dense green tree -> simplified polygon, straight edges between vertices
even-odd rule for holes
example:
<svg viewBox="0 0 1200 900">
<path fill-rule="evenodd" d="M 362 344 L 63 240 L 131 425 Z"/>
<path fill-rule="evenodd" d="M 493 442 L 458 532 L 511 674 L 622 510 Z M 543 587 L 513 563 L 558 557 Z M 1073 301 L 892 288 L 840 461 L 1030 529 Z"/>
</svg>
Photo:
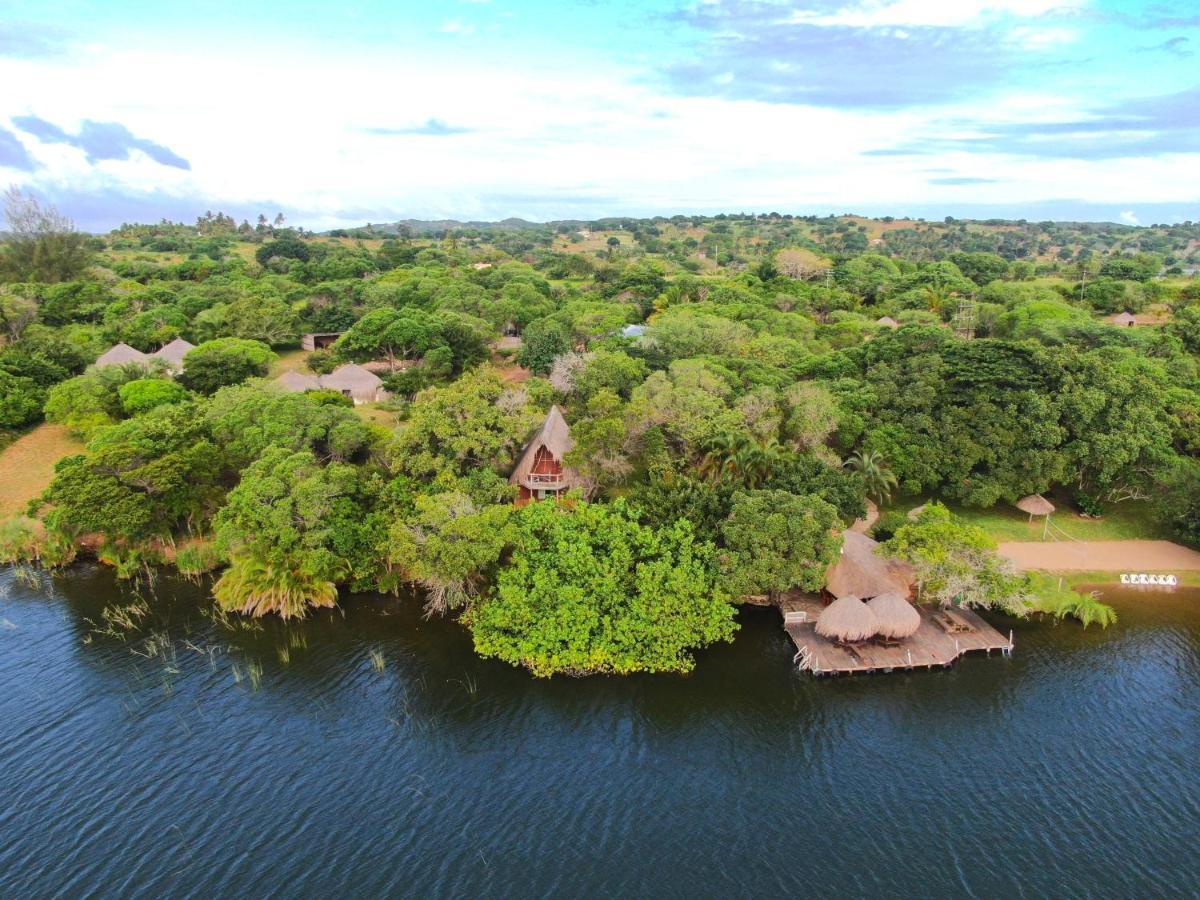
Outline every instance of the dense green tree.
<svg viewBox="0 0 1200 900">
<path fill-rule="evenodd" d="M 389 453 L 397 468 L 416 477 L 463 476 L 479 466 L 493 466 L 507 473 L 516 451 L 530 435 L 541 414 L 531 407 L 525 394 L 508 388 L 495 373 L 486 368 L 467 373 L 451 385 L 423 390 L 411 406 L 408 419 L 399 429 Z"/>
<path fill-rule="evenodd" d="M 54 479 L 41 500 L 51 507 L 45 519 L 52 528 L 71 534 L 97 532 L 110 541 L 140 541 L 155 535 L 166 535 L 183 526 L 201 527 L 222 491 L 218 480 L 222 459 L 195 410 L 185 405 L 167 405 L 153 410 L 140 417 L 99 429 L 88 444 L 86 455 L 68 457 L 57 464 Z"/>
<path fill-rule="evenodd" d="M 336 601 L 338 582 L 373 581 L 377 575 L 376 564 L 379 522 L 367 514 L 372 498 L 359 470 L 344 464 L 319 465 L 312 453 L 273 446 L 248 467 L 214 520 L 217 545 L 231 561 L 231 566 L 214 587 L 214 595 L 222 608 L 257 616 L 276 613 L 285 618 L 304 615 L 310 606 L 332 606 Z"/>
<path fill-rule="evenodd" d="M 188 352 L 184 359 L 184 370 L 178 378 L 185 386 L 202 394 L 212 394 L 222 387 L 237 384 L 249 378 L 267 376 L 270 364 L 277 358 L 268 346 L 258 341 L 227 337 L 207 341 Z"/>
<path fill-rule="evenodd" d="M 392 526 L 387 547 L 388 561 L 404 580 L 417 583 L 426 591 L 426 609 L 428 613 L 443 613 L 466 606 L 479 592 L 487 577 L 494 574 L 494 569 L 510 539 L 508 524 L 514 508 L 509 505 L 480 505 L 468 494 L 461 491 L 449 491 L 416 498 L 414 515 L 407 521 L 399 521 Z"/>
<path fill-rule="evenodd" d="M 119 399 L 124 412 L 129 415 L 140 415 L 160 406 L 181 403 L 187 400 L 189 396 L 188 391 L 180 385 L 170 380 L 159 378 L 142 378 L 122 384 L 118 390 Z"/>
<path fill-rule="evenodd" d="M 918 577 L 921 599 L 943 605 L 978 606 L 996 608 L 1017 615 L 1026 614 L 1032 599 L 1031 585 L 1027 576 L 1016 573 L 1011 564 L 996 553 L 995 543 L 986 532 L 953 516 L 940 503 L 929 503 L 916 519 L 900 526 L 884 545 L 885 553 L 913 564 Z"/>
<path fill-rule="evenodd" d="M 281 447 L 294 452 L 308 451 L 321 461 L 351 462 L 364 458 L 373 440 L 371 428 L 341 402 L 342 397 L 321 392 L 300 393 L 282 393 L 269 386 L 242 385 L 223 388 L 204 406 L 204 419 L 216 442 L 221 446 L 230 466 L 236 470 L 249 465 L 271 447 Z"/>
<path fill-rule="evenodd" d="M 758 490 L 734 495 L 729 515 L 720 527 L 726 549 L 719 556 L 727 589 L 734 596 L 765 594 L 772 598 L 796 587 L 813 593 L 822 587 L 826 569 L 837 557 L 842 541 L 837 532 L 838 510 L 833 506 L 815 495 L 797 495 L 779 490 Z"/>
<path fill-rule="evenodd" d="M 0 368 L 0 428 L 18 428 L 40 420 L 46 395 L 45 389 L 29 378 L 15 376 Z"/>
<path fill-rule="evenodd" d="M 556 357 L 572 349 L 571 338 L 566 328 L 558 321 L 551 319 L 540 319 L 533 322 L 524 330 L 522 346 L 518 356 L 520 364 L 539 374 L 548 374 Z"/>
<path fill-rule="evenodd" d="M 31 195 L 12 186 L 5 195 L 5 212 L 7 227 L 4 241 L 0 245 L 0 279 L 9 281 L 51 283 L 69 281 L 79 276 L 90 264 L 93 254 L 86 235 L 75 230 L 74 224 L 51 206 L 44 207 Z"/>
<path fill-rule="evenodd" d="M 579 503 L 571 507 L 548 503 L 529 504 L 516 518 L 512 559 L 500 571 L 494 593 L 466 615 L 478 653 L 527 667 L 534 675 L 688 671 L 695 665 L 690 651 L 717 641 L 730 640 L 735 630 L 734 611 L 715 579 L 711 547 L 696 542 L 689 524 L 683 521 L 659 530 L 640 525 L 620 501 L 610 505 Z"/>
</svg>

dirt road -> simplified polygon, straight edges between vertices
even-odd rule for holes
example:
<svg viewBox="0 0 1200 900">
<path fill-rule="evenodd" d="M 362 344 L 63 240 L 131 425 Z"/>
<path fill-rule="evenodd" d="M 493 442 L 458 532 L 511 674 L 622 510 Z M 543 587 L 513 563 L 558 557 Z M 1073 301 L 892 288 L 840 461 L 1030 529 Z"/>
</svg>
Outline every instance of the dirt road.
<svg viewBox="0 0 1200 900">
<path fill-rule="evenodd" d="M 1164 573 L 1200 570 L 1200 552 L 1167 541 L 1157 540 L 1128 540 L 1087 542 L 1069 541 L 1029 542 L 1004 542 L 999 544 L 999 552 L 1014 562 L 1017 568 L 1056 571 L 1098 571 L 1140 573 Z"/>
</svg>

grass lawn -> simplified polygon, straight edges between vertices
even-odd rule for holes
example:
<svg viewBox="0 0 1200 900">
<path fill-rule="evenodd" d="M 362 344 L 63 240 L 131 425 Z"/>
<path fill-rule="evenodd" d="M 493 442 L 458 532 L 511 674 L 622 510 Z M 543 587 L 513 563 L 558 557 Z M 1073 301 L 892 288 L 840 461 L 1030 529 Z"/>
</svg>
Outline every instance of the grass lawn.
<svg viewBox="0 0 1200 900">
<path fill-rule="evenodd" d="M 395 427 L 397 423 L 397 413 L 371 404 L 361 404 L 354 407 L 355 412 L 364 420 L 390 429 Z"/>
<path fill-rule="evenodd" d="M 39 495 L 49 484 L 53 477 L 55 463 L 64 457 L 83 452 L 84 446 L 61 426 L 47 423 L 40 425 L 5 448 L 0 454 L 0 519 L 23 514 L 28 501 Z"/>
<path fill-rule="evenodd" d="M 271 366 L 268 377 L 274 379 L 287 372 L 291 371 L 309 374 L 305 363 L 309 352 L 302 349 L 278 351 L 278 358 Z"/>
<path fill-rule="evenodd" d="M 1051 517 L 1051 524 L 1072 538 L 1083 541 L 1172 539 L 1171 533 L 1155 520 L 1151 506 L 1144 501 L 1131 501 L 1110 505 L 1105 515 L 1098 519 L 1083 518 L 1077 515 L 1063 502 L 1051 497 L 1058 509 Z M 999 504 L 986 510 L 946 504 L 953 513 L 984 529 L 997 541 L 1041 541 L 1043 533 L 1043 519 L 1036 516 L 1031 524 L 1028 515 L 1006 504 Z M 906 511 L 926 501 L 920 499 L 896 502 L 891 508 Z"/>
</svg>

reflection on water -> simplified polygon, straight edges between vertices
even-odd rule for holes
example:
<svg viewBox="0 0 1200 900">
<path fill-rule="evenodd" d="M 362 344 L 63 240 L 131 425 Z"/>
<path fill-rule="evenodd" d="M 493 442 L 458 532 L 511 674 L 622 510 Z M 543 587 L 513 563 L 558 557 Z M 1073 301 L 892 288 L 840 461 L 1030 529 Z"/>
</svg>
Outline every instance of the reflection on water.
<svg viewBox="0 0 1200 900">
<path fill-rule="evenodd" d="M 791 647 L 772 610 L 744 609 L 736 642 L 704 652 L 693 676 L 534 681 L 519 671 L 474 657 L 468 635 L 454 623 L 424 620 L 413 598 L 355 597 L 302 623 L 262 622 L 228 627 L 208 616 L 202 587 L 161 579 L 134 633 L 104 634 L 103 610 L 135 602 L 103 571 L 83 568 L 33 585 L 0 572 L 0 895 L 248 896 L 821 894 L 826 896 L 1187 895 L 1200 881 L 1194 838 L 1200 831 L 1200 782 L 1193 769 L 1200 744 L 1200 592 L 1102 588 L 1121 618 L 1107 633 L 1066 623 L 996 622 L 1017 632 L 1014 657 L 966 658 L 954 670 L 819 681 L 793 671 Z"/>
</svg>

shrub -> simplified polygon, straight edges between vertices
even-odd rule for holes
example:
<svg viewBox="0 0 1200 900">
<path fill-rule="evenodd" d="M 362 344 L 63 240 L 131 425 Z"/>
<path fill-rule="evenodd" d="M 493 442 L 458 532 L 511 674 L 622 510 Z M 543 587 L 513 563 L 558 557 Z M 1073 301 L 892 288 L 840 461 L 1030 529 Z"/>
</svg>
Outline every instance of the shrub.
<svg viewBox="0 0 1200 900">
<path fill-rule="evenodd" d="M 163 379 L 145 378 L 126 383 L 119 388 L 118 393 L 122 407 L 128 415 L 140 415 L 158 406 L 182 402 L 189 397 L 187 390 L 177 383 Z"/>
</svg>

